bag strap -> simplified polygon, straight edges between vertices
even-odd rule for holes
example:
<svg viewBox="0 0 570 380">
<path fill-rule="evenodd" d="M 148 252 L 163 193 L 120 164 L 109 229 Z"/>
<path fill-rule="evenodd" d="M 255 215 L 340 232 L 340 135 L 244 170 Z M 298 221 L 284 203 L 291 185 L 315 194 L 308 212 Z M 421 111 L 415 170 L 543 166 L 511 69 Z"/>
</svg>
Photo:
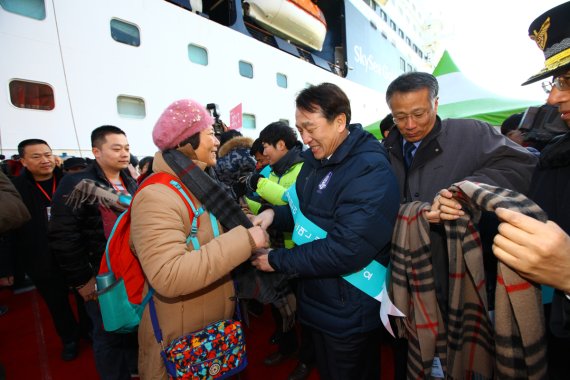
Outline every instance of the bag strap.
<svg viewBox="0 0 570 380">
<path fill-rule="evenodd" d="M 199 209 L 196 209 L 194 205 L 179 183 L 175 181 L 171 181 L 174 187 L 178 189 L 184 198 L 185 197 L 191 206 L 194 213 L 194 217 L 192 222 L 192 226 L 190 234 L 187 239 L 186 243 L 191 242 L 195 250 L 200 249 L 200 244 L 196 236 L 197 232 L 197 218 L 206 211 L 202 205 Z M 149 312 L 156 341 L 161 345 L 163 352 L 165 349 L 162 334 L 156 311 L 155 304 L 153 298 L 150 298 L 149 305 Z M 210 213 L 210 219 L 214 237 L 218 237 L 220 234 L 217 219 L 214 214 Z M 237 306 L 237 312 L 240 319 L 241 319 L 241 314 L 239 310 L 239 302 L 236 302 Z"/>
<path fill-rule="evenodd" d="M 130 218 L 130 212 L 135 196 L 144 188 L 150 185 L 158 183 L 166 185 L 177 190 L 181 195 L 188 210 L 189 214 L 194 214 L 193 224 L 195 221 L 197 227 L 199 223 L 196 216 L 197 211 L 194 205 L 182 187 L 177 181 L 177 177 L 171 174 L 163 172 L 158 173 L 154 173 L 145 179 L 141 184 L 133 196 L 128 208 L 118 217 L 110 233 L 106 243 L 105 254 L 107 266 L 110 273 L 113 273 L 110 258 L 109 248 L 110 242 L 122 218 L 128 213 Z"/>
</svg>

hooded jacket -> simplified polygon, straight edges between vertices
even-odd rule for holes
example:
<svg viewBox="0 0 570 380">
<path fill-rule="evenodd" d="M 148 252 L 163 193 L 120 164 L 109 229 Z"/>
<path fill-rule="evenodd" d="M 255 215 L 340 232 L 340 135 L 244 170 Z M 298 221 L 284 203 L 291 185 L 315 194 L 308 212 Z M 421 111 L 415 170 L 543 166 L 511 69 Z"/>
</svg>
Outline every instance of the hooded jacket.
<svg viewBox="0 0 570 380">
<path fill-rule="evenodd" d="M 301 153 L 305 161 L 295 184 L 301 210 L 306 217 L 327 232 L 328 237 L 288 249 L 279 249 L 269 252 L 269 263 L 277 271 L 299 276 L 298 294 L 299 316 L 301 322 L 315 329 L 339 338 L 373 330 L 380 326 L 380 303 L 347 282 L 340 276 L 360 270 L 375 259 L 387 265 L 389 245 L 399 206 L 397 184 L 384 148 L 370 133 L 363 131 L 360 125 L 350 125 L 350 133 L 328 160 L 316 160 L 309 149 Z M 277 229 L 293 231 L 293 223 L 289 206 L 274 207 L 275 215 L 273 224 Z"/>
</svg>

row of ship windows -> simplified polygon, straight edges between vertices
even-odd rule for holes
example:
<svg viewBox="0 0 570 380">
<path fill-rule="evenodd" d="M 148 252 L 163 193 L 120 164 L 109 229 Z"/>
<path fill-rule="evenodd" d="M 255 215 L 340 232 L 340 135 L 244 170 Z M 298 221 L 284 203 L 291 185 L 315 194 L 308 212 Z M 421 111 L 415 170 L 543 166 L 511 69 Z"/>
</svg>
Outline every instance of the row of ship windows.
<svg viewBox="0 0 570 380">
<path fill-rule="evenodd" d="M 111 34 L 112 38 L 118 42 L 133 46 L 140 46 L 140 32 L 137 26 L 131 23 L 116 19 L 112 19 L 110 22 Z M 189 44 L 187 48 L 187 52 L 189 60 L 194 63 L 205 66 L 209 64 L 208 52 L 206 48 L 193 44 Z M 248 62 L 240 60 L 238 66 L 240 75 L 247 78 L 253 78 L 254 74 L 253 65 Z M 287 75 L 280 73 L 276 73 L 276 82 L 279 87 L 286 88 L 288 87 Z"/>
<path fill-rule="evenodd" d="M 39 20 L 45 19 L 46 15 L 44 0 L 0 0 L 0 6 L 6 11 Z M 112 37 L 116 40 L 134 46 L 140 46 L 140 34 L 136 26 L 119 20 L 111 20 Z M 389 24 L 392 29 L 412 48 L 416 54 L 423 58 L 423 53 L 416 45 L 411 42 L 410 38 L 405 35 L 402 29 L 398 28 L 394 21 L 390 19 Z M 378 13 L 384 22 L 388 22 L 387 15 L 374 0 L 363 0 L 377 13 Z"/>
<path fill-rule="evenodd" d="M 7 11 L 36 19 L 41 20 L 45 19 L 45 5 L 43 0 L 0 0 L 0 6 Z M 117 19 L 112 19 L 110 22 L 111 35 L 114 40 L 118 42 L 133 46 L 140 46 L 140 33 L 139 29 L 136 25 Z M 203 47 L 189 43 L 188 48 L 188 57 L 191 62 L 204 66 L 208 65 L 208 51 Z M 253 65 L 245 61 L 239 61 L 239 74 L 244 77 L 253 79 L 254 75 Z M 287 76 L 281 73 L 276 73 L 276 82 L 279 87 L 288 88 Z"/>
<path fill-rule="evenodd" d="M 43 83 L 28 81 L 20 79 L 15 79 L 10 81 L 9 85 L 10 99 L 12 104 L 19 108 L 49 111 L 55 109 L 55 98 L 53 89 L 50 85 Z M 119 95 L 116 100 L 117 106 L 117 111 L 120 116 L 125 118 L 142 119 L 146 118 L 146 107 L 144 99 L 139 97 L 124 95 Z M 242 113 L 242 127 L 248 129 L 256 129 L 256 118 L 254 114 Z M 288 122 L 284 118 L 283 121 Z"/>
<path fill-rule="evenodd" d="M 422 51 L 416 44 L 412 44 L 411 39 L 405 35 L 402 29 L 397 27 L 397 25 L 391 18 L 389 21 L 390 28 L 395 32 L 397 32 L 400 38 L 405 41 L 408 46 L 413 49 L 418 56 L 423 59 L 424 55 Z M 362 0 L 377 13 L 384 22 L 388 23 L 388 18 L 386 12 L 380 8 L 380 6 L 373 0 Z"/>
</svg>

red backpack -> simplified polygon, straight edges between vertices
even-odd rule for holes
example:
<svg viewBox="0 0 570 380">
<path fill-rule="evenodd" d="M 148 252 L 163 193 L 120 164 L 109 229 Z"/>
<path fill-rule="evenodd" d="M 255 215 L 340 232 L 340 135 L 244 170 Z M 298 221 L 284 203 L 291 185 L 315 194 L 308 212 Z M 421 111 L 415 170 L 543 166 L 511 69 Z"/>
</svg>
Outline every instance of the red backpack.
<svg viewBox="0 0 570 380">
<path fill-rule="evenodd" d="M 96 278 L 99 302 L 105 330 L 115 332 L 133 332 L 139 324 L 145 306 L 153 295 L 154 289 L 150 289 L 143 299 L 143 293 L 145 281 L 144 274 L 139 261 L 132 251 L 129 243 L 130 239 L 131 205 L 118 217 L 108 238 L 104 256 L 101 261 L 99 273 Z M 198 216 L 203 213 L 203 207 L 197 210 L 188 195 L 185 187 L 179 183 L 179 179 L 172 175 L 165 173 L 155 173 L 143 181 L 133 198 L 143 189 L 147 186 L 158 183 L 165 185 L 173 189 L 183 199 L 191 218 L 193 218 L 192 230 L 194 234 L 199 224 Z"/>
</svg>

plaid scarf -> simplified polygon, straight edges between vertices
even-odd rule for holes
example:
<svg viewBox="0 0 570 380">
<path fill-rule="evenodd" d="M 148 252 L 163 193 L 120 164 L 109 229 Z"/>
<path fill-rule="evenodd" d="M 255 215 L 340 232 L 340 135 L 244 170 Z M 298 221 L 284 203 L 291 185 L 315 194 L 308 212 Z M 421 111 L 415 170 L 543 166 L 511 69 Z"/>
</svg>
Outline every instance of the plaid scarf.
<svg viewBox="0 0 570 380">
<path fill-rule="evenodd" d="M 430 378 L 434 357 L 438 357 L 447 379 L 544 379 L 546 375 L 546 348 L 543 313 L 540 288 L 526 281 L 504 264 L 498 262 L 497 281 L 495 300 L 495 328 L 488 314 L 481 243 L 474 224 L 479 220 L 482 210 L 492 211 L 498 207 L 506 207 L 546 222 L 546 214 L 535 204 L 519 193 L 486 185 L 465 181 L 453 185 L 449 189 L 462 204 L 465 215 L 457 220 L 445 223 L 449 261 L 449 323 L 445 327 L 436 299 L 431 260 L 432 254 L 429 237 L 429 224 L 422 214 L 431 208 L 428 203 L 413 202 L 401 206 L 392 242 L 392 257 L 391 292 L 395 305 L 406 314 L 408 318 L 396 320 L 400 336 L 408 338 L 408 378 Z"/>
<path fill-rule="evenodd" d="M 240 207 L 215 178 L 214 170 L 210 169 L 208 173 L 203 170 L 184 154 L 176 149 L 163 152 L 163 157 L 166 162 L 182 182 L 205 207 L 210 212 L 215 215 L 225 229 L 229 230 L 239 225 L 249 228 L 253 226 L 251 222 Z M 289 296 L 292 292 L 288 282 L 288 276 L 281 273 L 257 271 L 250 262 L 246 261 L 233 270 L 233 277 L 235 282 L 238 298 L 249 299 L 255 299 L 264 304 L 271 303 L 276 306 L 282 316 L 284 332 L 294 327 L 296 304 Z"/>
</svg>

